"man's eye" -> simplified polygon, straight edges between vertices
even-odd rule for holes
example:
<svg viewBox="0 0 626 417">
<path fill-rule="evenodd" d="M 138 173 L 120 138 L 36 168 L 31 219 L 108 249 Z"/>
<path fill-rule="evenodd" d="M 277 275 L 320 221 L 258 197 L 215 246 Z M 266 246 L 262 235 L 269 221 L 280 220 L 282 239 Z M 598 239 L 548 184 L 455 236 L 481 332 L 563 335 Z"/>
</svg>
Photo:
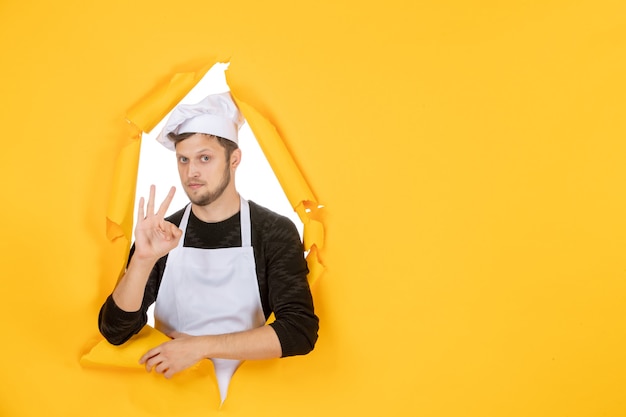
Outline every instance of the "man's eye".
<svg viewBox="0 0 626 417">
<path fill-rule="evenodd" d="M 188 158 L 184 157 L 179 157 L 179 162 L 182 163 L 186 163 L 188 162 Z"/>
<path fill-rule="evenodd" d="M 210 159 L 210 157 L 206 155 L 202 155 L 204 156 L 200 156 L 202 157 L 200 158 L 202 162 L 208 162 Z"/>
</svg>

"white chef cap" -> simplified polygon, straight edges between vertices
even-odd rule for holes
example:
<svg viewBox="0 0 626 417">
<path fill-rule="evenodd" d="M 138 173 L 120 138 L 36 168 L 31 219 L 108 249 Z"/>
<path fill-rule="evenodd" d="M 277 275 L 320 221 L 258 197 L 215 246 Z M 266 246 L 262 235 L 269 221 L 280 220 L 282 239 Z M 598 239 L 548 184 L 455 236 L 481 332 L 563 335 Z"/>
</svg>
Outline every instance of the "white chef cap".
<svg viewBox="0 0 626 417">
<path fill-rule="evenodd" d="M 173 110 L 166 123 L 164 128 L 158 136 L 156 140 L 170 150 L 175 150 L 174 142 L 168 138 L 168 134 L 172 132 L 176 134 L 187 133 L 203 133 L 218 136 L 232 141 L 238 144 L 238 130 L 243 125 L 244 119 L 233 100 L 229 92 L 210 95 L 196 104 L 182 104 L 178 106 Z"/>
</svg>

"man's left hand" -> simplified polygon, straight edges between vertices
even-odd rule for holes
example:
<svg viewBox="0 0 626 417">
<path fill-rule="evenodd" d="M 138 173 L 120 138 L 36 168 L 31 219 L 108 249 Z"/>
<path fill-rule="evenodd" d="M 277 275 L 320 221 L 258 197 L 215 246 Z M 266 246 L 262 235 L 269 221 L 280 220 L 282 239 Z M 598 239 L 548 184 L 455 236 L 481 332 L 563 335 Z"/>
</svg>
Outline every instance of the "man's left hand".
<svg viewBox="0 0 626 417">
<path fill-rule="evenodd" d="M 202 352 L 203 342 L 201 337 L 197 337 L 182 333 L 174 332 L 168 335 L 174 339 L 164 343 L 148 351 L 140 358 L 139 363 L 144 364 L 148 373 L 152 370 L 163 375 L 169 379 L 175 374 L 192 366 L 205 358 Z"/>
</svg>

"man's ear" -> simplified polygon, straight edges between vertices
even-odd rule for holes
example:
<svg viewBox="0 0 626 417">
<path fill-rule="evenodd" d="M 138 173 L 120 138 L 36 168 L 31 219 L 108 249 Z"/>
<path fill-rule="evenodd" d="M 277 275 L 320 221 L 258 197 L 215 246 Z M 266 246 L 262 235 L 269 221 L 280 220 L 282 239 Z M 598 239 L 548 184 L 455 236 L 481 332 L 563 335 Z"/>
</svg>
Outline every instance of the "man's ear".
<svg viewBox="0 0 626 417">
<path fill-rule="evenodd" d="M 230 164 L 232 168 L 237 168 L 241 161 L 242 154 L 240 148 L 236 148 L 231 154 L 230 160 Z"/>
</svg>

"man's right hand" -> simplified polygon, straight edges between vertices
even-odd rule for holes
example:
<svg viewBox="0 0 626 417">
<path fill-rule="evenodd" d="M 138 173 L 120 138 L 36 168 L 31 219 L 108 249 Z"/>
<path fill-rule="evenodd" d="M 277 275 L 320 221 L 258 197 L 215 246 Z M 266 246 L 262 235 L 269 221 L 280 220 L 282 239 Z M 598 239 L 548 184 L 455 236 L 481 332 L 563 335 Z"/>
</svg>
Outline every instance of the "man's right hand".
<svg viewBox="0 0 626 417">
<path fill-rule="evenodd" d="M 139 202 L 137 224 L 135 230 L 135 251 L 132 257 L 138 260 L 149 260 L 155 262 L 176 247 L 183 232 L 178 227 L 164 219 L 167 210 L 172 200 L 176 190 L 173 186 L 155 214 L 154 212 L 155 200 L 155 185 L 150 186 L 150 192 L 145 213 L 144 210 L 144 198 L 142 197 Z"/>
</svg>

